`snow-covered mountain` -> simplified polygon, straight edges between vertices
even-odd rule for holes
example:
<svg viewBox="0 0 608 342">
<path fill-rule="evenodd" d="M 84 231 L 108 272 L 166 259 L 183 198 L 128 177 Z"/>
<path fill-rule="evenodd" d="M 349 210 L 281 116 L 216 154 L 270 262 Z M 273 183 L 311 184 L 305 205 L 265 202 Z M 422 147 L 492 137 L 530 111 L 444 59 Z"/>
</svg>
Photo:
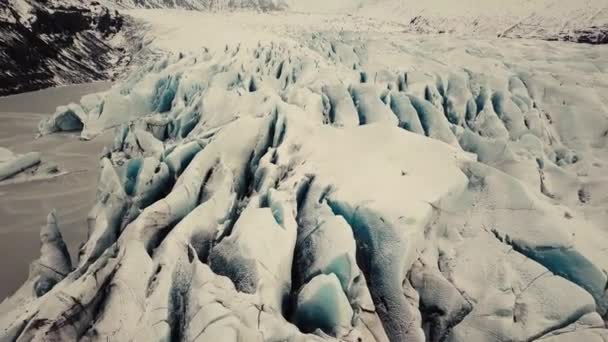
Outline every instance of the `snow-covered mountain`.
<svg viewBox="0 0 608 342">
<path fill-rule="evenodd" d="M 120 51 L 115 50 L 108 40 L 120 30 L 123 24 L 123 18 L 116 12 L 93 1 L 51 0 L 12 0 L 0 2 L 0 95 L 4 95 L 68 83 L 76 83 L 109 78 L 109 68 L 116 64 L 121 55 Z"/>
<path fill-rule="evenodd" d="M 288 7 L 294 11 L 322 13 L 349 13 L 356 15 L 371 17 L 380 20 L 391 20 L 402 24 L 405 30 L 418 33 L 449 33 L 459 35 L 515 38 L 519 37 L 592 43 L 608 43 L 608 0 L 587 0 L 575 1 L 553 0 L 448 0 L 342 0 L 334 1 L 312 0 L 308 1 L 296 0 L 288 0 Z"/>
<path fill-rule="evenodd" d="M 286 9 L 285 0 L 105 0 L 112 4 L 115 4 L 123 8 L 166 8 L 191 10 L 212 11 L 241 10 L 241 9 L 267 11 Z"/>
<path fill-rule="evenodd" d="M 608 1 L 602 0 L 564 1 L 560 0 L 457 0 L 430 0 L 426 1 L 408 0 L 338 0 L 334 1 L 316 0 L 105 0 L 111 6 L 116 4 L 120 8 L 169 8 L 208 11 L 218 11 L 248 9 L 267 11 L 272 10 L 281 10 L 305 13 L 340 13 L 372 18 L 382 21 L 393 21 L 402 25 L 403 29 L 411 32 L 431 34 L 442 34 L 447 33 L 459 35 L 515 38 L 519 37 L 601 44 L 608 43 Z"/>
</svg>

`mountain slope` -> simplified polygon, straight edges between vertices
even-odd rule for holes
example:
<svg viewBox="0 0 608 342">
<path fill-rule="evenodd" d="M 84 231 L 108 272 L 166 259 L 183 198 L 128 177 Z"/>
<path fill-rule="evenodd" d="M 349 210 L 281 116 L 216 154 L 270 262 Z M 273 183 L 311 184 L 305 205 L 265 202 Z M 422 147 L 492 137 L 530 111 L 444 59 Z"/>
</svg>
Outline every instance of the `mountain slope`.
<svg viewBox="0 0 608 342">
<path fill-rule="evenodd" d="M 115 11 L 99 5 L 95 2 L 81 2 L 66 0 L 40 1 L 34 0 L 0 2 L 0 95 L 15 93 L 68 83 L 75 83 L 108 78 L 110 68 L 116 63 L 122 54 L 111 46 L 109 39 L 119 31 L 123 24 L 123 18 Z"/>
<path fill-rule="evenodd" d="M 288 4 L 291 10 L 304 12 L 339 13 L 347 13 L 375 18 L 379 20 L 390 20 L 402 24 L 407 31 L 421 33 L 450 33 L 459 35 L 516 37 L 534 38 L 592 43 L 608 43 L 608 1 L 604 0 L 565 1 L 559 0 L 514 0 L 510 1 L 494 0 L 429 0 L 425 1 L 407 0 L 371 0 L 311 1 L 289 0 Z"/>
<path fill-rule="evenodd" d="M 166 8 L 209 11 L 219 11 L 244 9 L 266 11 L 284 9 L 286 6 L 283 0 L 112 0 L 109 2 L 124 8 Z"/>
</svg>

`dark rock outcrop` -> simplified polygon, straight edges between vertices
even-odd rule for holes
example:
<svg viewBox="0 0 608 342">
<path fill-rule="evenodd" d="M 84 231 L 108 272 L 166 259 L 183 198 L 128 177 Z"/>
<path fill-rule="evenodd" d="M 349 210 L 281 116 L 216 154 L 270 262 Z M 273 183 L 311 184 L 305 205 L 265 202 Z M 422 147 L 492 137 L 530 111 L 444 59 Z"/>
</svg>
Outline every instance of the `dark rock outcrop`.
<svg viewBox="0 0 608 342">
<path fill-rule="evenodd" d="M 95 2 L 71 2 L 67 0 L 54 1 L 44 0 L 20 0 L 0 3 L 0 95 L 5 95 L 38 89 L 60 84 L 77 83 L 108 78 L 110 67 L 120 59 L 121 51 L 108 44 L 108 39 L 120 31 L 123 25 L 123 18 L 115 11 L 102 6 Z"/>
</svg>

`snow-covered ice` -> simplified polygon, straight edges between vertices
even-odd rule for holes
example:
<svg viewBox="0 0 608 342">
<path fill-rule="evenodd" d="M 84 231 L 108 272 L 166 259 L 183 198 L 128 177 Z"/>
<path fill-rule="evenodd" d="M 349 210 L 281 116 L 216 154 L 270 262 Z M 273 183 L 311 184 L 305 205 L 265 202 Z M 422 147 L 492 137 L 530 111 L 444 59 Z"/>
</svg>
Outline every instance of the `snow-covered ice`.
<svg viewBox="0 0 608 342">
<path fill-rule="evenodd" d="M 6 148 L 0 147 L 0 181 L 4 180 L 17 174 L 35 165 L 40 163 L 41 159 L 40 154 L 36 152 L 31 152 L 20 155 L 15 154 Z"/>
<path fill-rule="evenodd" d="M 235 12 L 223 14 L 138 10 L 130 13 L 149 24 L 150 46 L 161 56 L 137 68 L 109 90 L 61 107 L 40 125 L 40 134 L 76 130 L 86 140 L 112 129 L 117 134 L 113 146 L 102 153 L 97 199 L 88 219 L 88 236 L 77 261 L 66 276 L 42 291 L 32 291 L 35 269 L 21 291 L 0 305 L 0 337 L 10 340 L 226 340 L 465 341 L 600 340 L 608 338 L 608 277 L 607 185 L 608 141 L 608 48 L 555 42 L 412 35 L 393 22 L 337 14 Z M 49 247 L 43 243 L 42 260 L 49 260 Z"/>
</svg>

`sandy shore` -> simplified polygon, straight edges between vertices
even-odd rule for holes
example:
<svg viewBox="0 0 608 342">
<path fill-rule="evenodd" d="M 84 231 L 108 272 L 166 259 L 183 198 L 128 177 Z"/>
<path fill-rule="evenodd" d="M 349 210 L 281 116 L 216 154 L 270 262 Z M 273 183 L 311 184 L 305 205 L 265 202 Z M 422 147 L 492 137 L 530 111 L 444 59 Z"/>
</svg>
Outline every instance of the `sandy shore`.
<svg viewBox="0 0 608 342">
<path fill-rule="evenodd" d="M 29 263 L 39 256 L 39 231 L 44 222 L 49 211 L 56 208 L 60 227 L 73 258 L 86 235 L 86 217 L 94 201 L 98 172 L 98 156 L 104 146 L 113 141 L 110 132 L 91 141 L 79 141 L 74 134 L 61 134 L 48 136 L 34 140 L 38 122 L 44 117 L 53 113 L 57 105 L 78 101 L 82 95 L 105 90 L 111 85 L 107 82 L 97 82 L 91 84 L 70 86 L 50 89 L 0 98 L 0 146 L 6 147 L 17 153 L 33 151 L 41 152 L 43 163 L 47 162 L 57 164 L 62 171 L 71 172 L 65 175 L 50 179 L 16 183 L 0 182 L 0 291 L 0 301 L 14 291 L 27 277 Z"/>
</svg>

